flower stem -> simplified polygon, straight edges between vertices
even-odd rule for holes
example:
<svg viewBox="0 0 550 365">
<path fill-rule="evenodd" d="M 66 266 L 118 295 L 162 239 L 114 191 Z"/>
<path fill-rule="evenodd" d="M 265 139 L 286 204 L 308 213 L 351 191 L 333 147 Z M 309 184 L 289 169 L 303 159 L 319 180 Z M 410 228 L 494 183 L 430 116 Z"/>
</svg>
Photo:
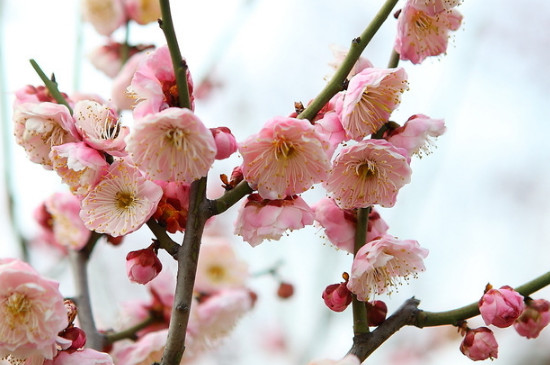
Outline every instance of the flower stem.
<svg viewBox="0 0 550 365">
<path fill-rule="evenodd" d="M 104 346 L 105 337 L 97 331 L 92 311 L 88 280 L 87 266 L 91 250 L 101 235 L 93 231 L 85 248 L 79 251 L 69 250 L 70 261 L 72 266 L 76 296 L 75 297 L 78 309 L 78 317 L 81 329 L 86 333 L 87 341 L 86 346 L 101 352 Z"/>
<path fill-rule="evenodd" d="M 170 365 L 179 364 L 183 355 L 185 348 L 186 329 L 188 324 L 200 247 L 201 239 L 206 221 L 209 217 L 208 212 L 208 202 L 206 198 L 206 185 L 207 179 L 204 177 L 191 183 L 189 210 L 184 239 L 177 253 L 178 267 L 177 279 L 175 295 L 170 322 L 168 336 L 166 345 L 160 365 Z"/>
<path fill-rule="evenodd" d="M 67 101 L 63 96 L 58 89 L 56 82 L 48 78 L 34 59 L 30 59 L 30 63 L 52 96 L 58 103 L 67 107 L 71 115 L 74 113 Z"/>
<path fill-rule="evenodd" d="M 355 295 L 353 295 L 352 305 L 353 319 L 353 328 L 355 337 L 356 336 L 370 332 L 367 319 L 367 313 L 365 304 L 363 301 L 359 301 Z M 366 208 L 361 208 L 357 209 L 357 219 L 354 246 L 354 255 L 356 255 L 359 250 L 365 243 L 367 231 L 368 217 L 371 211 L 371 206 Z"/>
<path fill-rule="evenodd" d="M 151 231 L 157 239 L 160 245 L 160 247 L 167 251 L 169 254 L 175 258 L 177 258 L 177 253 L 180 247 L 177 243 L 173 241 L 167 233 L 165 229 L 160 225 L 152 218 L 147 221 L 147 225 Z"/>
<path fill-rule="evenodd" d="M 298 118 L 312 120 L 321 109 L 333 96 L 344 88 L 344 83 L 348 75 L 361 54 L 372 39 L 378 30 L 385 21 L 399 0 L 387 0 L 367 27 L 360 36 L 352 41 L 351 46 L 347 55 L 336 72 L 326 86 L 306 109 L 298 115 Z"/>
<path fill-rule="evenodd" d="M 396 52 L 395 49 L 392 49 L 392 51 L 389 62 L 388 63 L 388 68 L 397 68 L 398 65 L 400 60 L 400 56 L 399 53 Z"/>
<path fill-rule="evenodd" d="M 232 189 L 225 192 L 223 196 L 215 200 L 211 201 L 211 215 L 215 215 L 220 214 L 224 212 L 239 201 L 243 197 L 253 192 L 253 189 L 249 186 L 247 182 L 243 180 Z"/>
<path fill-rule="evenodd" d="M 174 28 L 170 7 L 170 3 L 169 0 L 160 0 L 162 19 L 159 19 L 159 25 L 165 36 L 169 49 L 174 70 L 178 92 L 179 107 L 191 109 L 189 90 L 187 80 L 187 72 L 188 68 L 187 64 L 182 58 Z"/>
<path fill-rule="evenodd" d="M 121 331 L 107 334 L 105 337 L 106 342 L 109 344 L 125 339 L 137 340 L 137 332 L 153 324 L 158 323 L 162 323 L 162 319 L 157 318 L 153 315 L 151 315 L 141 322 L 131 327 Z"/>
</svg>

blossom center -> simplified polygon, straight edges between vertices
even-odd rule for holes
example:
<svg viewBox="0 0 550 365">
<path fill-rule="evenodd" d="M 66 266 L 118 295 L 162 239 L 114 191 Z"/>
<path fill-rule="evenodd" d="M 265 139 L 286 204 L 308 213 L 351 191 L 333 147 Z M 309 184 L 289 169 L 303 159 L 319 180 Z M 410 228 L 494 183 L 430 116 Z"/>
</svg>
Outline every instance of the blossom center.
<svg viewBox="0 0 550 365">
<path fill-rule="evenodd" d="M 225 269 L 222 267 L 218 265 L 214 265 L 208 268 L 208 276 L 215 282 L 221 282 L 225 276 Z"/>
<path fill-rule="evenodd" d="M 116 139 L 119 134 L 121 127 L 121 125 L 118 120 L 108 115 L 103 121 L 96 123 L 95 128 L 96 135 L 101 139 L 106 140 Z"/>
<path fill-rule="evenodd" d="M 19 293 L 13 293 L 4 301 L 5 312 L 8 318 L 9 325 L 13 328 L 21 326 L 25 322 L 25 318 L 27 314 L 31 309 L 31 303 L 29 299 L 23 294 Z"/>
<path fill-rule="evenodd" d="M 185 138 L 187 135 L 183 130 L 175 128 L 168 130 L 165 133 L 165 139 L 171 144 L 178 150 L 179 150 L 183 149 Z"/>
<path fill-rule="evenodd" d="M 117 192 L 115 196 L 117 207 L 121 209 L 129 209 L 136 201 L 137 200 L 134 194 L 130 192 Z"/>
<path fill-rule="evenodd" d="M 281 159 L 285 159 L 290 157 L 295 153 L 295 149 L 292 143 L 289 142 L 284 139 L 280 139 L 274 142 L 275 146 L 275 157 L 277 160 Z"/>
<path fill-rule="evenodd" d="M 175 106 L 179 106 L 179 94 L 177 85 L 175 80 L 171 82 L 169 81 L 163 81 L 162 84 L 162 90 L 164 95 L 164 99 L 166 103 L 170 106 L 174 107 Z"/>
<path fill-rule="evenodd" d="M 356 169 L 356 174 L 360 177 L 362 177 L 368 180 L 372 179 L 377 177 L 379 173 L 378 170 L 377 165 L 372 161 L 368 160 L 363 163 L 357 166 Z"/>
</svg>

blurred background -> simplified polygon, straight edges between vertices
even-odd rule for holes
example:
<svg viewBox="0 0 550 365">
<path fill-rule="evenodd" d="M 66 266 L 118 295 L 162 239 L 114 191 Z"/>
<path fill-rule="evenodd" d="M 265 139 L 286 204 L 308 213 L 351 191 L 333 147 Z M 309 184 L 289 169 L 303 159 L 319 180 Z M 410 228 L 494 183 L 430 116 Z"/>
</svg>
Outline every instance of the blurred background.
<svg viewBox="0 0 550 365">
<path fill-rule="evenodd" d="M 421 300 L 421 309 L 440 312 L 478 301 L 486 284 L 518 286 L 550 269 L 550 126 L 547 108 L 550 104 L 550 73 L 547 64 L 550 54 L 550 34 L 545 28 L 550 22 L 550 3 L 543 0 L 498 0 L 466 1 L 458 9 L 464 16 L 463 25 L 451 38 L 447 55 L 428 59 L 421 66 L 401 61 L 409 76 L 410 88 L 392 119 L 401 123 L 415 113 L 446 119 L 447 133 L 438 139 L 431 155 L 412 161 L 412 182 L 400 191 L 395 208 L 379 210 L 395 237 L 417 240 L 431 252 L 426 261 L 427 271 L 400 287 L 397 293 L 376 299 L 385 300 L 391 312 L 412 295 Z M 181 49 L 197 85 L 203 81 L 207 91 L 196 103 L 196 112 L 208 127 L 228 126 L 240 142 L 274 116 L 291 114 L 295 101 L 309 102 L 320 91 L 332 69 L 327 65 L 334 60 L 329 45 L 345 47 L 367 26 L 383 1 L 253 0 L 207 0 L 199 1 L 173 1 L 173 14 Z M 41 84 L 27 60 L 34 57 L 48 75 L 54 72 L 61 89 L 69 94 L 77 91 L 110 97 L 111 80 L 92 66 L 85 56 L 106 40 L 80 19 L 79 1 L 0 0 L 0 110 L 3 126 L 3 191 L 13 191 L 16 230 L 9 222 L 7 195 L 1 195 L 0 257 L 21 257 L 15 233 L 19 231 L 30 241 L 37 231 L 32 212 L 51 193 L 65 189 L 56 174 L 28 161 L 22 148 L 13 143 L 11 121 L 14 91 L 28 84 Z M 341 358 L 348 351 L 352 339 L 351 312 L 331 313 L 320 298 L 325 286 L 341 281 L 341 273 L 350 269 L 352 256 L 334 249 L 314 226 L 252 248 L 238 237 L 233 238 L 237 252 L 249 262 L 252 273 L 278 265 L 281 278 L 294 284 L 295 294 L 285 301 L 276 297 L 278 281 L 262 275 L 250 283 L 260 296 L 254 311 L 244 318 L 224 345 L 204 360 L 204 364 L 302 364 L 319 357 Z M 94 308 L 100 326 L 109 327 L 116 320 L 121 301 L 147 296 L 143 287 L 129 283 L 124 271 L 125 253 L 149 245 L 151 236 L 146 228 L 129 236 L 121 247 L 99 245 L 92 258 L 90 269 Z M 394 364 L 470 364 L 458 349 L 461 340 L 454 327 L 425 329 L 407 328 L 392 337 L 365 363 Z M 510 329 L 494 331 L 500 344 L 498 364 L 550 364 L 550 330 L 543 331 L 538 339 L 526 340 Z M 30 263 L 60 282 L 63 295 L 70 296 L 73 290 L 68 264 L 60 258 L 32 250 Z M 378 67 L 386 67 L 396 32 L 396 20 L 390 17 L 363 54 Z M 165 44 L 162 33 L 155 24 L 144 26 L 131 27 L 130 43 Z M 215 165 L 210 179 L 213 189 L 218 185 L 217 176 L 240 164 L 239 155 Z M 228 235 L 232 233 L 237 207 L 233 207 L 223 219 Z M 321 187 L 303 194 L 310 204 L 322 195 Z M 544 289 L 532 296 L 550 298 L 550 290 Z M 125 35 L 119 29 L 112 37 L 121 41 Z M 471 321 L 472 328 L 483 324 L 480 317 Z"/>
</svg>

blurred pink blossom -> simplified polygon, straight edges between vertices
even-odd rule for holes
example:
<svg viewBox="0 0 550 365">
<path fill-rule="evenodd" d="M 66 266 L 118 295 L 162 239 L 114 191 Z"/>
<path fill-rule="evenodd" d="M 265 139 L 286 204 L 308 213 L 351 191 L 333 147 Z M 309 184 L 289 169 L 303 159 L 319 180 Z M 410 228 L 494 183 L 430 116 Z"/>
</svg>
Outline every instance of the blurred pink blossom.
<svg viewBox="0 0 550 365">
<path fill-rule="evenodd" d="M 52 360 L 45 361 L 43 365 L 113 365 L 113 360 L 109 354 L 102 352 L 97 351 L 89 348 L 79 350 L 75 351 L 60 351 L 56 357 Z"/>
<path fill-rule="evenodd" d="M 243 288 L 249 276 L 247 262 L 239 258 L 229 242 L 224 238 L 220 238 L 205 236 L 201 244 L 201 248 L 198 260 L 198 264 L 195 282 L 195 290 L 202 293 L 210 293 L 227 288 Z"/>
<path fill-rule="evenodd" d="M 347 355 L 343 358 L 339 360 L 335 360 L 325 359 L 312 361 L 307 364 L 310 365 L 358 365 L 362 364 L 358 357 L 352 354 L 348 354 L 350 355 Z"/>
<path fill-rule="evenodd" d="M 317 133 L 309 121 L 286 117 L 276 117 L 266 123 L 259 133 L 251 136 L 239 144 L 239 151 L 243 158 L 242 170 L 245 178 L 253 188 L 257 189 L 263 199 L 283 199 L 287 196 L 298 194 L 310 189 L 313 184 L 320 182 L 325 178 L 330 167 L 327 153 L 328 145 Z"/>
<path fill-rule="evenodd" d="M 160 2 L 157 0 L 124 0 L 124 4 L 129 18 L 137 22 L 138 24 L 143 25 L 153 22 L 155 22 L 159 19 L 162 18 L 161 13 Z"/>
<path fill-rule="evenodd" d="M 346 92 L 344 96 L 342 114 L 342 124 L 344 129 L 349 137 L 358 141 L 371 134 L 375 133 L 388 121 L 391 114 L 400 104 L 401 94 L 408 89 L 407 74 L 403 68 L 391 69 L 371 68 L 367 68 L 351 78 Z"/>
<path fill-rule="evenodd" d="M 349 50 L 340 46 L 332 45 L 330 49 L 334 57 L 334 61 L 328 64 L 335 69 L 339 67 L 344 60 L 347 55 Z M 359 57 L 359 58 L 354 65 L 351 70 L 347 77 L 349 79 L 365 69 L 366 68 L 372 68 L 373 64 L 365 57 Z"/>
<path fill-rule="evenodd" d="M 115 237 L 130 233 L 140 228 L 153 214 L 162 196 L 162 188 L 151 181 L 144 178 L 136 167 L 129 164 L 122 160 L 114 162 L 110 167 L 108 172 L 103 178 L 88 194 L 82 201 L 80 215 L 85 224 L 90 230 L 94 230 L 99 233 L 106 233 Z"/>
<path fill-rule="evenodd" d="M 214 161 L 217 152 L 215 140 L 211 133 L 191 110 L 182 108 L 169 108 L 160 112 L 148 115 L 139 121 L 132 131 L 127 139 L 127 149 L 137 166 L 153 180 L 178 181 L 189 183 L 206 175 Z"/>
<path fill-rule="evenodd" d="M 111 95 L 112 101 L 118 110 L 131 110 L 136 102 L 134 94 L 128 90 L 129 86 L 138 66 L 147 55 L 145 51 L 132 55 L 122 67 L 114 79 L 112 84 Z"/>
<path fill-rule="evenodd" d="M 242 236 L 243 240 L 247 242 L 254 247 L 266 240 L 279 240 L 286 231 L 300 229 L 308 225 L 313 224 L 313 211 L 301 197 L 297 196 L 279 200 L 266 200 L 261 198 L 259 194 L 251 194 L 243 203 L 239 210 L 238 216 L 235 225 L 235 234 Z"/>
<path fill-rule="evenodd" d="M 396 147 L 384 140 L 367 139 L 355 145 L 343 148 L 333 162 L 332 170 L 324 185 L 330 195 L 342 209 L 346 209 L 367 207 L 374 204 L 378 204 L 384 207 L 391 207 L 395 204 L 398 190 L 410 181 L 412 172 L 409 165 L 409 159 L 406 150 Z"/>
<path fill-rule="evenodd" d="M 52 359 L 56 353 L 55 344 L 59 332 L 66 328 L 68 324 L 67 313 L 62 296 L 58 289 L 59 284 L 43 277 L 29 265 L 17 259 L 0 259 L 0 334 L 0 359 L 9 355 L 23 359 L 33 356 L 41 356 L 47 359 Z"/>
<path fill-rule="evenodd" d="M 90 23 L 98 33 L 105 36 L 109 36 L 118 28 L 123 25 L 126 20 L 126 13 L 123 5 L 122 0 L 83 0 L 81 3 L 81 9 L 84 20 Z"/>
<path fill-rule="evenodd" d="M 482 297 L 479 302 L 479 309 L 482 317 L 486 325 L 495 325 L 496 327 L 503 328 L 511 326 L 514 322 L 521 314 L 525 307 L 523 296 L 514 290 L 509 286 L 504 286 L 499 289 L 489 288 Z"/>
<path fill-rule="evenodd" d="M 51 226 L 55 243 L 67 249 L 80 250 L 85 246 L 89 239 L 91 232 L 87 229 L 79 215 L 80 209 L 80 200 L 70 193 L 53 193 L 45 202 L 45 206 L 48 212 L 51 216 Z"/>
<path fill-rule="evenodd" d="M 538 337 L 540 333 L 550 322 L 550 302 L 544 299 L 528 299 L 526 302 L 526 306 L 524 310 L 514 323 L 514 327 L 520 335 L 530 339 Z"/>
<path fill-rule="evenodd" d="M 358 299 L 362 301 L 366 301 L 374 295 L 391 291 L 391 287 L 401 283 L 401 279 L 411 276 L 416 277 L 417 273 L 425 270 L 423 259 L 427 257 L 428 251 L 420 246 L 417 241 L 411 240 L 400 240 L 390 235 L 386 235 L 369 242 L 362 247 L 357 253 L 353 261 L 348 287 L 350 291 L 357 295 Z"/>
<path fill-rule="evenodd" d="M 474 329 L 468 329 L 460 346 L 461 352 L 469 358 L 474 361 L 498 358 L 498 345 L 492 331 L 486 327 L 482 327 Z"/>
</svg>

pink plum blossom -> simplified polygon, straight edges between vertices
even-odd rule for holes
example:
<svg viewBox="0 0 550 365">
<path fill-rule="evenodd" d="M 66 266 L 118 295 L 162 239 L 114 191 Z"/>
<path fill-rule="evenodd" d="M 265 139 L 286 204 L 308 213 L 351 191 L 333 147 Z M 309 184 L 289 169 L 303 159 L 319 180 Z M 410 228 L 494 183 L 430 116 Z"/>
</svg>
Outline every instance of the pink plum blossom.
<svg viewBox="0 0 550 365">
<path fill-rule="evenodd" d="M 133 20 L 139 24 L 144 25 L 152 22 L 156 22 L 161 16 L 160 2 L 157 0 L 124 0 L 125 7 L 129 18 Z"/>
<path fill-rule="evenodd" d="M 360 140 L 367 136 L 376 132 L 388 121 L 391 114 L 400 104 L 401 94 L 408 89 L 407 76 L 403 68 L 392 69 L 366 68 L 351 79 L 344 97 L 342 113 L 342 124 L 349 137 L 355 140 Z"/>
<path fill-rule="evenodd" d="M 416 277 L 417 273 L 425 270 L 423 259 L 427 257 L 428 251 L 420 246 L 417 241 L 411 240 L 399 240 L 392 236 L 388 234 L 369 242 L 362 247 L 357 253 L 353 261 L 350 278 L 348 284 L 348 289 L 356 295 L 360 301 L 367 301 L 372 295 L 381 294 L 391 290 L 390 287 L 395 286 L 401 283 L 401 279 L 411 276 Z"/>
<path fill-rule="evenodd" d="M 67 184 L 72 192 L 77 196 L 83 197 L 99 180 L 106 172 L 109 166 L 103 155 L 83 142 L 73 142 L 57 146 L 52 147 L 50 154 L 53 168 L 61 178 L 63 182 Z"/>
<path fill-rule="evenodd" d="M 197 309 L 198 323 L 197 341 L 209 344 L 221 339 L 229 334 L 235 326 L 238 320 L 252 308 L 253 302 L 249 290 L 242 289 L 226 289 L 219 291 L 208 297 L 205 301 L 200 303 Z"/>
<path fill-rule="evenodd" d="M 115 352 L 116 363 L 120 365 L 149 365 L 160 361 L 165 347 L 168 330 L 167 329 L 159 331 L 151 332 L 141 337 L 137 342 L 118 349 Z M 188 352 L 185 351 L 184 356 Z"/>
<path fill-rule="evenodd" d="M 78 250 L 82 249 L 87 243 L 91 233 L 86 227 L 79 216 L 80 208 L 80 200 L 70 193 L 53 193 L 45 202 L 45 206 L 48 212 L 51 216 L 51 225 L 53 233 L 53 237 L 58 245 L 69 249 Z"/>
<path fill-rule="evenodd" d="M 201 245 L 195 282 L 195 290 L 200 292 L 211 293 L 226 288 L 243 288 L 248 278 L 248 264 L 237 256 L 230 243 L 224 239 L 205 236 Z"/>
<path fill-rule="evenodd" d="M 17 259 L 1 259 L 0 264 L 0 359 L 9 355 L 23 359 L 33 356 L 41 356 L 47 359 L 52 359 L 55 354 L 55 344 L 59 332 L 66 328 L 68 323 L 67 314 L 58 283 L 43 277 L 29 265 Z"/>
<path fill-rule="evenodd" d="M 524 310 L 514 323 L 514 327 L 520 335 L 529 339 L 538 337 L 540 333 L 550 322 L 550 302 L 544 299 L 528 299 L 526 302 L 526 306 Z"/>
<path fill-rule="evenodd" d="M 117 75 L 113 80 L 111 92 L 112 103 L 120 110 L 131 110 L 136 102 L 134 94 L 128 90 L 134 75 L 139 65 L 148 54 L 144 51 L 132 55 L 122 67 Z"/>
<path fill-rule="evenodd" d="M 47 102 L 56 103 L 56 101 L 51 95 L 49 91 L 46 87 L 42 85 L 36 86 L 31 85 L 27 85 L 15 91 L 15 99 L 13 105 L 14 110 L 20 105 L 26 103 L 36 103 Z M 61 93 L 64 98 L 71 104 L 71 101 L 67 94 Z"/>
<path fill-rule="evenodd" d="M 91 349 L 87 348 L 81 350 L 73 351 L 63 351 L 59 352 L 57 356 L 52 360 L 54 361 L 49 360 L 44 362 L 44 365 L 113 365 L 113 360 L 109 354 Z"/>
<path fill-rule="evenodd" d="M 322 359 L 309 362 L 308 365 L 358 365 L 362 364 L 358 357 L 352 354 L 348 354 L 350 355 L 347 355 L 343 358 L 339 360 Z"/>
<path fill-rule="evenodd" d="M 346 132 L 343 128 L 341 120 L 341 116 L 344 93 L 341 92 L 336 94 L 326 106 L 326 109 L 323 113 L 319 112 L 316 117 L 314 127 L 316 131 L 324 140 L 328 142 L 329 146 L 327 153 L 331 157 L 338 146 L 341 142 L 348 140 Z"/>
<path fill-rule="evenodd" d="M 140 45 L 134 46 L 124 45 L 121 43 L 110 40 L 107 43 L 96 48 L 88 54 L 88 58 L 94 67 L 104 73 L 113 80 L 119 73 L 125 64 L 126 65 L 133 56 L 145 50 L 154 47 L 149 45 Z M 123 52 L 128 58 L 123 65 Z M 130 84 L 131 77 L 129 77 L 126 87 Z"/>
<path fill-rule="evenodd" d="M 356 213 L 352 210 L 344 210 L 338 207 L 334 200 L 330 198 L 322 198 L 316 204 L 312 206 L 315 216 L 315 220 L 324 228 L 324 232 L 329 240 L 333 245 L 350 253 L 354 253 L 354 244 L 357 218 Z M 389 227 L 376 211 L 372 208 L 368 221 L 368 227 L 366 235 L 365 243 L 386 233 Z"/>
<path fill-rule="evenodd" d="M 162 271 L 162 264 L 157 256 L 158 249 L 155 249 L 154 244 L 147 248 L 129 252 L 126 257 L 126 269 L 127 275 L 130 281 L 142 284 L 146 284 L 156 277 Z"/>
<path fill-rule="evenodd" d="M 420 0 L 413 0 L 406 3 L 400 14 L 398 20 L 398 32 L 394 47 L 396 52 L 399 53 L 401 60 L 409 60 L 415 64 L 421 63 L 425 58 L 432 56 L 436 56 L 445 53 L 448 44 L 449 32 L 458 30 L 462 20 L 462 15 L 456 10 L 448 6 L 443 6 L 444 0 L 430 1 L 434 4 L 428 4 Z M 452 1 L 450 5 L 458 3 L 456 1 Z"/>
<path fill-rule="evenodd" d="M 417 114 L 410 117 L 404 125 L 393 130 L 386 137 L 386 139 L 395 146 L 407 150 L 409 156 L 416 155 L 422 157 L 422 154 L 429 154 L 430 152 L 429 147 L 433 144 L 432 139 L 437 138 L 445 132 L 446 128 L 443 119 L 434 119 L 422 114 Z"/>
<path fill-rule="evenodd" d="M 307 225 L 313 224 L 313 211 L 302 198 L 297 196 L 279 200 L 267 200 L 263 199 L 257 194 L 251 194 L 240 208 L 238 217 L 235 226 L 235 234 L 242 236 L 243 240 L 255 247 L 266 239 L 271 240 L 279 240 L 287 230 L 301 229 Z"/>
<path fill-rule="evenodd" d="M 409 3 L 416 8 L 421 10 L 431 15 L 435 15 L 444 11 L 448 11 L 462 3 L 462 0 L 409 0 Z"/>
<path fill-rule="evenodd" d="M 330 167 L 327 153 L 328 145 L 315 131 L 313 126 L 306 120 L 284 117 L 277 117 L 267 122 L 259 133 L 251 136 L 239 145 L 239 151 L 243 158 L 242 170 L 245 178 L 253 188 L 257 189 L 262 198 L 275 200 L 298 194 L 310 189 L 313 184 L 320 182 L 325 178 Z"/>
<path fill-rule="evenodd" d="M 217 152 L 215 140 L 211 133 L 191 110 L 182 108 L 169 108 L 160 112 L 146 116 L 133 129 L 127 140 L 127 149 L 137 166 L 149 177 L 154 180 L 177 181 L 189 183 L 206 175 L 214 161 Z"/>
<path fill-rule="evenodd" d="M 334 57 L 334 61 L 328 64 L 336 70 L 340 66 L 348 54 L 349 50 L 339 46 L 333 45 L 329 47 Z M 354 65 L 351 70 L 347 77 L 349 79 L 357 74 L 367 68 L 372 68 L 373 64 L 367 59 L 363 57 L 359 57 L 359 58 Z"/>
<path fill-rule="evenodd" d="M 82 201 L 80 215 L 85 224 L 89 229 L 101 233 L 106 233 L 112 236 L 121 236 L 132 232 L 140 228 L 153 214 L 162 196 L 162 188 L 151 181 L 144 178 L 136 167 L 121 160 L 113 163 L 104 177 L 88 194 Z"/>
<path fill-rule="evenodd" d="M 138 66 L 130 85 L 129 89 L 134 95 L 138 103 L 134 109 L 133 115 L 136 120 L 140 119 L 148 114 L 156 113 L 170 107 L 180 107 L 179 102 L 179 94 L 171 58 L 169 50 L 167 46 L 162 46 L 149 54 Z M 191 104 L 191 109 L 193 109 L 194 102 L 193 93 L 193 84 L 189 70 L 187 73 L 187 80 Z"/>
<path fill-rule="evenodd" d="M 163 196 L 160 201 L 154 214 L 153 213 L 153 218 L 169 232 L 174 233 L 178 231 L 183 232 L 186 226 L 188 210 L 190 185 L 182 182 L 167 182 L 160 180 L 155 181 L 163 190 Z"/>
<path fill-rule="evenodd" d="M 233 153 L 237 151 L 237 142 L 234 136 L 229 128 L 225 127 L 220 127 L 216 128 L 210 128 L 216 144 L 217 153 L 215 157 L 218 161 L 230 157 Z"/>
<path fill-rule="evenodd" d="M 75 105 L 74 110 L 74 114 L 76 126 L 84 141 L 92 147 L 100 151 L 103 151 L 113 156 L 122 157 L 126 155 L 124 138 L 130 133 L 128 127 L 122 126 L 118 115 L 114 109 L 109 106 L 90 100 L 80 100 Z"/>
<path fill-rule="evenodd" d="M 460 346 L 460 349 L 463 354 L 474 361 L 498 358 L 498 345 L 492 331 L 486 327 L 482 327 L 474 329 L 468 329 Z"/>
<path fill-rule="evenodd" d="M 47 169 L 52 169 L 52 162 L 49 156 L 52 147 L 71 142 L 75 142 L 79 140 L 79 136 L 74 125 L 74 121 L 67 108 L 63 105 L 47 102 L 40 103 L 27 103 L 21 104 L 15 107 L 13 119 L 15 124 L 14 131 L 16 142 L 24 148 L 30 160 L 35 163 L 41 164 Z"/>
<path fill-rule="evenodd" d="M 83 0 L 81 3 L 81 9 L 84 20 L 90 22 L 98 33 L 105 36 L 109 36 L 118 28 L 123 25 L 126 20 L 126 15 L 122 0 Z"/>
<path fill-rule="evenodd" d="M 324 184 L 329 194 L 341 208 L 346 209 L 365 207 L 376 204 L 386 207 L 391 207 L 395 204 L 398 190 L 410 181 L 412 172 L 409 165 L 409 159 L 406 150 L 396 147 L 384 140 L 369 139 L 362 141 L 355 145 L 343 148 L 333 162 L 333 168 Z"/>
<path fill-rule="evenodd" d="M 489 288 L 482 297 L 479 302 L 479 309 L 482 317 L 486 325 L 492 324 L 500 328 L 505 328 L 511 326 L 514 322 L 521 314 L 525 307 L 523 296 L 508 286 L 504 286 L 499 289 Z"/>
</svg>

